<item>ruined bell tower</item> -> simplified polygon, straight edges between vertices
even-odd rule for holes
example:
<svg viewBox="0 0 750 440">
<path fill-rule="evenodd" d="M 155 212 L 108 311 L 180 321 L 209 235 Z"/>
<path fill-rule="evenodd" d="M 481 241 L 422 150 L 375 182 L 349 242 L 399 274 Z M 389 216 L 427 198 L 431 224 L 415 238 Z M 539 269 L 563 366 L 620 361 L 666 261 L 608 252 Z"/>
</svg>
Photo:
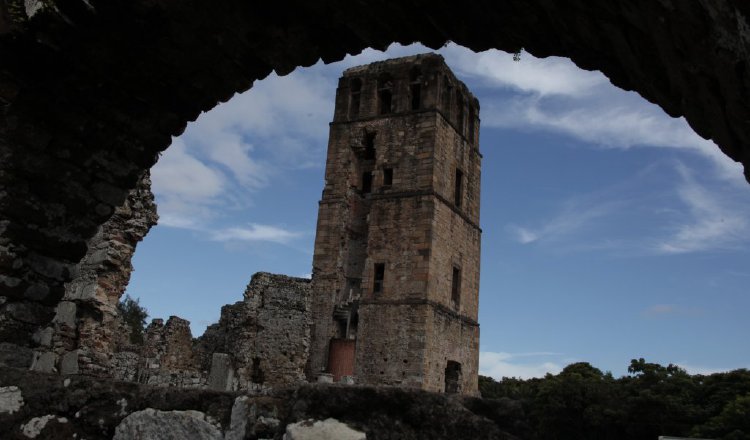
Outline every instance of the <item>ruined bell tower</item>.
<svg viewBox="0 0 750 440">
<path fill-rule="evenodd" d="M 396 385 L 450 393 L 475 394 L 477 390 L 479 327 L 477 323 L 481 232 L 479 218 L 481 155 L 478 148 L 479 104 L 463 83 L 458 81 L 439 54 L 423 54 L 346 69 L 338 84 L 334 116 L 330 129 L 324 188 L 319 208 L 313 265 L 313 325 L 307 376 L 313 380 L 321 373 L 330 373 L 336 381 L 352 375 L 357 383 L 372 385 Z"/>
</svg>

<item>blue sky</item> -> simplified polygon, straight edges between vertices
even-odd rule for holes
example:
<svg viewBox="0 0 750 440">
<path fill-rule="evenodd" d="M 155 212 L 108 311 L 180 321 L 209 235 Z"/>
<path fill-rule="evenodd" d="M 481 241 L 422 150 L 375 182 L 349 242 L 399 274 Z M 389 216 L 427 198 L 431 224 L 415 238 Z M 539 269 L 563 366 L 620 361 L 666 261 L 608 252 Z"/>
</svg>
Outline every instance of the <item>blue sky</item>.
<svg viewBox="0 0 750 440">
<path fill-rule="evenodd" d="M 634 93 L 615 88 L 601 73 L 582 71 L 566 58 L 537 59 L 524 52 L 519 63 L 509 54 L 495 50 L 477 54 L 452 44 L 438 51 L 481 102 L 480 148 L 483 153 L 481 225 L 483 229 L 480 303 L 482 375 L 528 377 L 557 372 L 570 362 L 585 361 L 617 375 L 625 374 L 630 359 L 641 357 L 653 362 L 679 364 L 694 374 L 750 367 L 749 321 L 750 299 L 750 186 L 743 180 L 741 167 L 722 155 L 712 143 L 695 135 L 683 119 L 673 119 Z M 242 94 L 202 115 L 166 150 L 151 173 L 161 219 L 138 248 L 133 262 L 135 269 L 127 292 L 146 306 L 152 318 L 178 315 L 191 321 L 195 336 L 218 319 L 221 305 L 239 301 L 252 274 L 260 270 L 305 277 L 310 274 L 318 202 L 322 191 L 328 131 L 337 80 L 345 68 L 382 59 L 430 51 L 422 46 L 393 46 L 386 53 L 370 50 L 330 65 L 317 64 L 282 77 L 272 74 Z"/>
</svg>

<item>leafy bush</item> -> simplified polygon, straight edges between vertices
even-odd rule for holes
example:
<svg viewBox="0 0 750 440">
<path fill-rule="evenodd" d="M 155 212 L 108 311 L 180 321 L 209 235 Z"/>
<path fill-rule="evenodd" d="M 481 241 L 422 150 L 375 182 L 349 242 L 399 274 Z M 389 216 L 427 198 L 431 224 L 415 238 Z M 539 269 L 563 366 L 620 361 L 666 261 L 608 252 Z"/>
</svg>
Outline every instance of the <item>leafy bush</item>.
<svg viewBox="0 0 750 440">
<path fill-rule="evenodd" d="M 117 308 L 118 313 L 130 330 L 130 342 L 134 344 L 143 344 L 143 335 L 148 315 L 147 311 L 144 307 L 140 306 L 138 298 L 134 299 L 127 295 L 118 303 Z"/>
</svg>

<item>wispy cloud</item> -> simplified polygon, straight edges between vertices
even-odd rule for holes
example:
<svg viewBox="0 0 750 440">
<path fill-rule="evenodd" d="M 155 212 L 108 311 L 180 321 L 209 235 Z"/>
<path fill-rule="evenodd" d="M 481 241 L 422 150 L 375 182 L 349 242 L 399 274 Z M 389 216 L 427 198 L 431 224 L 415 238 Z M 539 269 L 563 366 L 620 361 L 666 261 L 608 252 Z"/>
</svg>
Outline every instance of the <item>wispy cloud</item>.
<svg viewBox="0 0 750 440">
<path fill-rule="evenodd" d="M 158 224 L 171 227 L 190 228 L 198 226 L 198 219 L 204 219 L 211 216 L 211 206 L 217 204 L 225 191 L 228 184 L 226 177 L 221 171 L 204 163 L 189 152 L 182 139 L 174 139 L 172 146 L 166 151 L 152 170 L 152 189 L 156 195 L 160 217 Z"/>
<path fill-rule="evenodd" d="M 528 244 L 540 241 L 553 241 L 571 236 L 586 229 L 594 222 L 613 213 L 621 206 L 623 202 L 592 202 L 574 198 L 565 202 L 563 208 L 551 219 L 536 227 L 527 227 L 511 224 L 507 228 L 519 243 Z"/>
<path fill-rule="evenodd" d="M 156 195 L 163 226 L 186 228 L 204 228 L 229 211 L 252 206 L 254 193 L 268 187 L 274 179 L 282 179 L 285 174 L 296 169 L 323 166 L 328 123 L 333 112 L 333 95 L 336 83 L 321 68 L 311 72 L 294 72 L 284 78 L 273 74 L 246 92 L 202 115 L 167 149 L 153 170 L 153 188 Z M 255 234 L 240 234 L 241 227 L 234 231 L 237 236 L 251 237 Z"/>
<path fill-rule="evenodd" d="M 716 373 L 726 372 L 741 368 L 750 369 L 750 364 L 748 364 L 743 367 L 730 368 L 701 366 L 695 365 L 688 363 L 682 362 L 678 362 L 675 364 L 686 370 L 689 374 L 694 375 L 700 374 L 701 375 L 708 375 Z"/>
<path fill-rule="evenodd" d="M 739 246 L 746 245 L 749 239 L 750 227 L 748 220 L 749 210 L 744 206 L 740 206 L 729 200 L 725 200 L 719 192 L 710 192 L 694 178 L 691 171 L 680 163 L 677 168 L 682 181 L 677 190 L 677 194 L 686 207 L 687 215 L 681 217 L 682 221 L 671 228 L 672 232 L 669 236 L 655 243 L 654 247 L 655 253 L 666 254 L 679 254 L 710 250 L 735 249 Z"/>
<path fill-rule="evenodd" d="M 513 377 L 525 379 L 536 377 L 542 377 L 548 373 L 555 374 L 559 373 L 563 369 L 558 359 L 562 356 L 560 353 L 548 352 L 513 353 L 499 352 L 480 352 L 479 366 L 480 374 L 492 377 L 497 380 L 507 377 Z M 556 360 L 548 360 L 552 358 Z"/>
<path fill-rule="evenodd" d="M 506 87 L 540 96 L 560 96 L 583 97 L 596 92 L 596 87 L 603 84 L 608 84 L 607 78 L 599 72 L 583 71 L 568 59 L 556 57 L 551 57 L 544 59 L 536 58 L 528 54 L 523 54 L 521 62 L 513 61 L 512 55 L 498 50 L 490 50 L 477 54 L 454 43 L 441 50 L 447 61 L 462 77 L 478 79 L 484 87 Z"/>
<path fill-rule="evenodd" d="M 535 232 L 523 227 L 515 225 L 509 225 L 507 228 L 516 238 L 517 241 L 522 244 L 527 244 L 532 243 L 538 240 L 542 236 L 537 232 Z"/>
<path fill-rule="evenodd" d="M 506 225 L 506 230 L 512 240 L 524 245 L 543 245 L 567 251 L 603 251 L 621 256 L 671 255 L 744 249 L 750 244 L 750 209 L 747 204 L 750 198 L 745 189 L 739 190 L 731 186 L 710 187 L 701 183 L 687 166 L 679 161 L 651 167 L 621 182 L 584 194 L 576 195 L 557 203 L 561 205 L 546 216 L 544 220 L 523 224 L 516 222 Z M 644 179 L 649 175 L 663 179 L 665 172 L 674 174 L 674 188 L 655 193 L 644 192 Z"/>
<path fill-rule="evenodd" d="M 224 242 L 253 242 L 264 241 L 284 244 L 302 235 L 301 233 L 287 230 L 276 226 L 252 223 L 245 227 L 232 227 L 211 232 L 210 236 L 212 240 Z"/>
<path fill-rule="evenodd" d="M 514 62 L 510 54 L 495 50 L 475 54 L 460 46 L 450 45 L 440 51 L 448 61 L 463 77 L 471 79 L 484 89 L 504 89 L 512 93 L 503 95 L 503 99 L 482 103 L 482 126 L 528 130 L 543 130 L 571 136 L 595 146 L 611 148 L 653 147 L 683 149 L 701 155 L 714 165 L 717 177 L 734 182 L 738 185 L 745 185 L 741 166 L 724 155 L 713 142 L 703 139 L 691 129 L 683 118 L 672 118 L 657 106 L 646 101 L 637 94 L 614 87 L 600 71 L 582 71 L 569 59 L 554 57 L 540 59 L 524 53 L 520 62 Z"/>
</svg>

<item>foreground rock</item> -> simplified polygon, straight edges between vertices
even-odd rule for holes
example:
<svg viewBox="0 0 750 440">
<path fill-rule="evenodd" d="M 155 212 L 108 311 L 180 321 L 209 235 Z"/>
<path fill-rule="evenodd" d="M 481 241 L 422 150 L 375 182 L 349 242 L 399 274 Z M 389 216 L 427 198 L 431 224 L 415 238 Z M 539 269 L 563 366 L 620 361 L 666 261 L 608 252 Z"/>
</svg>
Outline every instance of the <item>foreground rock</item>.
<svg viewBox="0 0 750 440">
<path fill-rule="evenodd" d="M 371 388 L 348 386 L 314 385 L 268 390 L 262 395 L 246 395 L 234 392 L 156 387 L 123 382 L 104 381 L 82 376 L 64 377 L 9 368 L 0 368 L 0 389 L 4 389 L 7 401 L 0 412 L 0 439 L 69 439 L 73 438 L 100 439 L 182 439 L 186 438 L 238 440 L 245 439 L 297 439 L 330 438 L 335 432 L 352 439 L 517 439 L 501 426 L 481 414 L 514 412 L 518 407 L 502 401 L 482 401 L 484 410 L 474 412 L 468 408 L 476 408 L 478 399 L 451 397 L 440 394 L 391 388 Z M 508 426 L 512 426 L 512 420 L 506 417 Z"/>
<path fill-rule="evenodd" d="M 355 430 L 335 419 L 330 418 L 322 421 L 315 421 L 310 419 L 291 424 L 287 426 L 283 439 L 286 440 L 323 440 L 327 439 L 350 440 L 366 440 L 365 433 Z"/>
</svg>

